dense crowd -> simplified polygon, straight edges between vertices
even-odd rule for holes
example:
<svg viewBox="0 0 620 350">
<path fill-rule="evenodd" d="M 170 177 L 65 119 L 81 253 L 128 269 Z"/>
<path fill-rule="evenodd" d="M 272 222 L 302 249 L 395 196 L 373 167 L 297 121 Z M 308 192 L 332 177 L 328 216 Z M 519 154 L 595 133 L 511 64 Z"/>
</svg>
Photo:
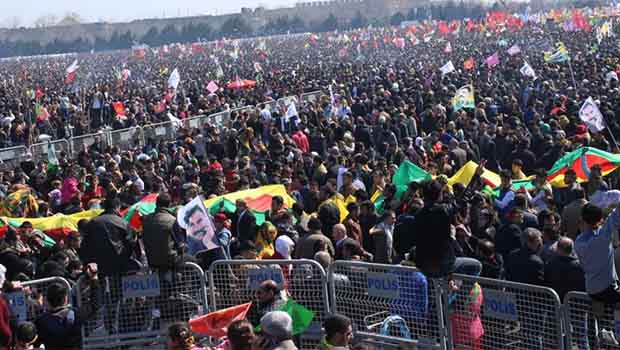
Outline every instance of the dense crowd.
<svg viewBox="0 0 620 350">
<path fill-rule="evenodd" d="M 179 119 L 176 139 L 146 139 L 144 145 L 95 143 L 74 156 L 58 151 L 58 165 L 26 153 L 19 167 L 1 169 L 0 196 L 7 199 L 16 191 L 28 190 L 28 200 L 9 207 L 13 217 L 39 218 L 103 208 L 103 214 L 78 222 L 78 230 L 56 238 L 55 245 L 45 245 L 45 235 L 27 221 L 17 227 L 5 223 L 0 258 L 6 291 L 22 288 L 19 282 L 58 275 L 76 284 L 83 275 L 95 294 L 101 276 L 111 276 L 146 266 L 166 270 L 191 261 L 206 269 L 217 259 L 314 259 L 327 268 L 335 259 L 413 265 L 429 278 L 441 278 L 459 273 L 552 287 L 562 299 L 569 290 L 587 291 L 593 299 L 609 303 L 620 301 L 614 246 L 620 221 L 617 210 L 604 216 L 619 203 L 617 170 L 603 179 L 604 169 L 595 166 L 589 169 L 587 182 L 578 184 L 573 170 L 565 172 L 563 187 L 551 187 L 545 174 L 562 155 L 585 145 L 618 154 L 613 135 L 620 135 L 619 44 L 613 33 L 599 42 L 594 31 L 567 31 L 551 20 L 525 23 L 522 28 L 484 31 L 460 29 L 457 33 L 432 34 L 428 28 L 372 28 L 343 33 L 328 33 L 212 43 L 199 50 L 178 45 L 150 50 L 142 60 L 125 51 L 60 57 L 0 61 L 0 148 Z M 220 248 L 192 256 L 173 210 L 201 194 L 205 199 L 271 184 L 282 184 L 296 203 L 287 208 L 282 197 L 274 196 L 265 222 L 257 226 L 255 215 L 244 200 L 236 200 L 234 213 L 222 212 L 212 215 Z M 80 326 L 97 305 L 78 310 L 69 305 L 69 290 L 58 284 L 46 290 L 47 310 L 35 323 L 10 326 L 7 303 L 0 300 L 0 349 L 43 343 L 49 350 L 80 347 Z M 278 289 L 268 283 L 259 289 L 260 321 L 267 335 L 274 324 L 272 342 L 254 341 L 253 327 L 244 320 L 227 328 L 233 349 L 292 349 L 289 320 L 272 305 Z M 143 233 L 135 232 L 119 214 L 149 194 L 158 194 L 155 212 L 142 218 Z M 421 183 L 412 182 L 402 195 L 390 179 L 406 159 L 431 174 L 435 179 Z M 347 347 L 350 341 L 350 320 L 336 314 L 323 325 L 328 336 L 324 348 Z M 579 120 L 579 108 L 588 97 L 595 99 L 609 127 L 594 134 Z M 315 101 L 297 102 L 297 113 L 260 107 L 265 102 L 319 90 L 325 93 Z M 191 117 L 225 111 L 248 105 L 259 108 L 230 114 L 230 120 L 192 128 L 182 122 Z M 458 88 L 472 83 L 475 93 L 475 108 L 455 110 L 451 101 Z M 480 164 L 470 183 L 448 186 L 446 180 L 470 160 Z M 192 335 L 185 324 L 171 326 L 169 349 L 185 349 Z M 565 44 L 571 58 L 569 63 L 549 64 L 543 61 L 543 51 L 553 51 L 559 41 Z M 499 173 L 502 182 L 495 197 L 484 191 L 483 169 Z M 255 79 L 258 85 L 249 89 L 228 89 L 225 83 L 238 79 Z M 512 181 L 533 176 L 533 190 L 513 190 Z M 79 64 L 76 80 L 66 84 L 66 69 L 77 57 Z M 177 89 L 168 88 L 169 76 L 176 67 L 182 80 Z M 525 61 L 536 71 L 537 80 L 519 73 Z M 484 60 L 497 51 L 501 62 L 492 68 Z M 451 60 L 457 69 L 445 75 L 438 69 Z M 206 88 L 213 79 L 221 88 L 210 93 Z M 508 55 L 507 48 L 518 44 L 521 53 Z M 123 102 L 123 112 L 112 107 L 114 102 Z M 381 205 L 373 201 L 375 194 L 383 194 Z M 473 57 L 473 69 L 461 66 Z M 260 308 L 263 296 L 269 306 Z"/>
</svg>

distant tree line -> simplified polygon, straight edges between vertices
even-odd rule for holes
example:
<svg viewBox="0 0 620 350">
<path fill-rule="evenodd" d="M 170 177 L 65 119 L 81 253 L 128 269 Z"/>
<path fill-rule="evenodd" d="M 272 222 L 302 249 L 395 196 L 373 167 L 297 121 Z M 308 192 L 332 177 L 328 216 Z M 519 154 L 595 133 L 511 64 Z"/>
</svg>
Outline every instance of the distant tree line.
<svg viewBox="0 0 620 350">
<path fill-rule="evenodd" d="M 122 32 L 114 32 L 110 38 L 97 37 L 92 41 L 80 38 L 72 41 L 57 39 L 46 44 L 42 44 L 38 41 L 0 41 L 0 57 L 23 56 L 72 52 L 86 52 L 92 50 L 99 51 L 123 49 L 129 48 L 134 43 L 138 42 L 153 46 L 179 42 L 184 43 L 200 40 L 206 41 L 215 40 L 223 37 L 230 38 L 238 38 L 259 35 L 270 35 L 306 32 L 323 32 L 361 28 L 371 25 L 378 26 L 387 24 L 398 25 L 402 22 L 429 19 L 453 20 L 467 18 L 478 19 L 483 18 L 488 9 L 480 5 L 466 6 L 463 0 L 457 2 L 450 0 L 442 5 L 434 4 L 425 7 L 412 9 L 407 13 L 396 13 L 390 18 L 380 20 L 367 18 L 358 10 L 350 21 L 341 21 L 333 13 L 322 21 L 306 23 L 300 16 L 271 18 L 264 26 L 254 30 L 242 15 L 234 16 L 227 19 L 218 30 L 205 23 L 189 23 L 180 27 L 170 24 L 160 30 L 156 27 L 151 27 L 144 36 L 138 37 L 130 31 Z M 579 0 L 575 5 L 586 6 L 593 6 L 599 0 Z M 492 9 L 502 10 L 501 6 L 496 2 Z M 511 9 L 513 11 L 525 11 L 523 7 Z"/>
</svg>

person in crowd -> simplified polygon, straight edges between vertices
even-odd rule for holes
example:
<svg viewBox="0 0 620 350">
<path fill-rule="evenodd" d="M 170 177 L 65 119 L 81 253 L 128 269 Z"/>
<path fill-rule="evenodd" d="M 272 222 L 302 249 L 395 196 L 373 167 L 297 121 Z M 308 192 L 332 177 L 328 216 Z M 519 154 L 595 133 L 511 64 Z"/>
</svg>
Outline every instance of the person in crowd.
<svg viewBox="0 0 620 350">
<path fill-rule="evenodd" d="M 521 248 L 512 252 L 506 256 L 505 262 L 506 276 L 506 280 L 542 286 L 544 285 L 544 263 L 540 255 L 543 246 L 542 235 L 539 230 L 532 228 L 528 228 L 521 234 Z"/>
<path fill-rule="evenodd" d="M 556 255 L 549 260 L 545 265 L 544 270 L 544 279 L 547 286 L 555 290 L 562 301 L 567 292 L 572 291 L 585 291 L 585 279 L 584 272 L 579 260 L 574 254 L 574 244 L 571 238 L 563 237 L 558 240 L 556 251 Z"/>
<path fill-rule="evenodd" d="M 293 341 L 293 320 L 286 312 L 280 311 L 271 311 L 263 316 L 260 320 L 262 334 L 257 337 L 256 343 L 259 349 L 268 350 L 297 350 L 297 347 Z"/>
<path fill-rule="evenodd" d="M 172 323 L 168 328 L 167 346 L 167 350 L 199 350 L 204 348 L 196 346 L 194 337 L 191 331 L 188 326 L 184 323 Z"/>
<path fill-rule="evenodd" d="M 83 304 L 81 308 L 77 309 L 73 308 L 69 303 L 70 292 L 67 287 L 60 283 L 54 283 L 49 286 L 45 296 L 49 309 L 38 317 L 35 322 L 36 327 L 39 337 L 39 341 L 44 345 L 46 349 L 79 349 L 81 346 L 81 328 L 94 314 L 98 309 L 98 297 L 97 293 L 99 284 L 97 264 L 91 263 L 85 267 L 85 275 L 88 280 L 91 292 L 89 301 Z"/>
<path fill-rule="evenodd" d="M 180 229 L 176 221 L 176 217 L 170 213 L 171 199 L 169 193 L 161 192 L 157 197 L 155 213 L 145 216 L 142 221 L 144 231 L 149 233 L 143 236 L 142 240 L 148 264 L 152 268 L 166 270 L 173 269 L 179 266 L 183 259 L 183 252 L 180 246 L 178 237 Z"/>
<path fill-rule="evenodd" d="M 137 241 L 134 231 L 129 227 L 128 223 L 121 218 L 119 213 L 120 207 L 120 200 L 116 197 L 112 195 L 107 198 L 104 203 L 104 213 L 101 215 L 90 220 L 86 228 L 87 233 L 83 242 L 82 249 L 85 263 L 96 263 L 102 275 L 110 275 L 124 273 L 135 267 L 134 259 Z"/>
<path fill-rule="evenodd" d="M 323 328 L 325 332 L 325 336 L 322 339 L 318 349 L 322 350 L 349 349 L 350 346 L 353 339 L 353 329 L 351 320 L 346 316 L 339 314 L 332 314 L 325 319 L 323 323 Z"/>
<path fill-rule="evenodd" d="M 579 223 L 581 215 L 581 211 L 583 207 L 587 202 L 585 198 L 585 193 L 583 189 L 580 188 L 572 190 L 571 197 L 575 198 L 575 199 L 563 207 L 561 218 L 561 232 L 571 239 L 575 240 L 578 235 L 579 231 L 580 224 Z"/>
<path fill-rule="evenodd" d="M 250 322 L 246 320 L 239 320 L 233 322 L 228 326 L 227 331 L 227 338 L 229 342 L 230 346 L 230 350 L 252 350 L 252 346 L 256 338 L 256 336 L 254 332 L 254 328 Z"/>
<path fill-rule="evenodd" d="M 259 319 L 268 313 L 277 310 L 286 303 L 286 298 L 284 297 L 281 289 L 275 281 L 271 280 L 267 280 L 262 282 L 256 290 L 255 294 L 257 302 L 256 309 Z"/>
<path fill-rule="evenodd" d="M 295 257 L 301 259 L 313 259 L 315 254 L 318 250 L 316 249 L 318 243 L 322 244 L 330 255 L 333 257 L 335 256 L 335 250 L 331 241 L 328 237 L 323 234 L 321 230 L 322 226 L 321 222 L 315 217 L 309 219 L 308 225 L 309 233 L 305 236 L 300 238 L 295 251 Z"/>
<path fill-rule="evenodd" d="M 384 213 L 381 221 L 369 231 L 374 244 L 374 261 L 377 263 L 390 264 L 395 255 L 393 248 L 394 234 L 394 227 L 396 220 L 396 214 L 391 210 L 384 211 Z"/>
<path fill-rule="evenodd" d="M 585 274 L 585 283 L 586 291 L 594 300 L 609 304 L 620 302 L 620 290 L 614 262 L 614 240 L 615 233 L 620 227 L 620 212 L 616 209 L 605 219 L 603 209 L 591 203 L 587 203 L 583 207 L 581 213 L 581 233 L 575 241 L 575 250 Z M 614 204 L 620 204 L 620 200 Z"/>
<path fill-rule="evenodd" d="M 509 210 L 506 217 L 508 222 L 502 226 L 497 233 L 495 241 L 496 252 L 500 254 L 504 257 L 507 257 L 511 252 L 520 248 L 521 244 L 522 231 L 520 226 L 523 222 L 523 210 L 515 206 Z"/>
<path fill-rule="evenodd" d="M 37 330 L 35 324 L 31 322 L 26 321 L 18 324 L 16 328 L 15 335 L 15 344 L 12 350 L 30 350 L 34 349 L 35 343 L 37 342 L 38 338 Z"/>
</svg>

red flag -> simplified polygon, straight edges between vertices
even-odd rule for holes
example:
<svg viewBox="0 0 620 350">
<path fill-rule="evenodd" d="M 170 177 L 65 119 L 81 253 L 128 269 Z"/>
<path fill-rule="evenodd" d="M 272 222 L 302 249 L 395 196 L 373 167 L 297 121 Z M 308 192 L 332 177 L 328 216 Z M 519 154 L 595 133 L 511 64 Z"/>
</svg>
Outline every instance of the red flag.
<svg viewBox="0 0 620 350">
<path fill-rule="evenodd" d="M 470 19 L 467 22 L 466 26 L 466 30 L 467 32 L 471 32 L 477 29 L 477 27 L 476 22 Z"/>
<path fill-rule="evenodd" d="M 590 31 L 591 27 L 587 20 L 584 17 L 582 13 L 578 10 L 573 10 L 572 15 L 572 19 L 574 27 L 580 30 L 586 31 Z"/>
<path fill-rule="evenodd" d="M 465 70 L 469 70 L 473 69 L 475 64 L 474 59 L 470 57 L 469 59 L 465 60 L 463 65 Z"/>
<path fill-rule="evenodd" d="M 204 51 L 204 47 L 202 43 L 193 43 L 191 47 L 192 51 L 192 53 L 197 54 L 201 53 Z"/>
<path fill-rule="evenodd" d="M 440 21 L 438 24 L 438 29 L 440 33 L 445 35 L 449 33 L 450 33 L 450 29 L 446 23 L 445 21 Z"/>
<path fill-rule="evenodd" d="M 121 102 L 113 102 L 112 104 L 113 108 L 116 113 L 117 116 L 125 116 L 125 107 L 123 103 Z"/>
<path fill-rule="evenodd" d="M 74 72 L 68 73 L 66 76 L 65 80 L 65 84 L 71 84 L 75 79 L 77 75 L 77 73 L 75 70 Z"/>
<path fill-rule="evenodd" d="M 393 40 L 393 44 L 400 49 L 403 49 L 405 46 L 405 39 L 403 38 L 394 38 Z"/>
<path fill-rule="evenodd" d="M 450 24 L 449 28 L 450 32 L 454 32 L 458 31 L 458 30 L 460 26 L 460 22 L 456 20 L 453 20 Z"/>
<path fill-rule="evenodd" d="M 190 320 L 189 325 L 192 331 L 199 334 L 204 334 L 212 337 L 219 338 L 227 335 L 227 327 L 233 322 L 244 319 L 250 309 L 252 302 L 220 310 Z"/>
</svg>

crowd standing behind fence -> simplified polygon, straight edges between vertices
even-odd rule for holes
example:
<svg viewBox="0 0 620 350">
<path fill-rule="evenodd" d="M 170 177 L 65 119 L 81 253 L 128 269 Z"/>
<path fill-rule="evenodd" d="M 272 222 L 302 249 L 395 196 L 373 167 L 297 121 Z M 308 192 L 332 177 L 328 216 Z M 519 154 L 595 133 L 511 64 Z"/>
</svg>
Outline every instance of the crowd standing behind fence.
<svg viewBox="0 0 620 350">
<path fill-rule="evenodd" d="M 373 348 L 496 349 L 591 349 L 617 346 L 615 302 L 618 298 L 617 249 L 620 150 L 614 141 L 620 130 L 619 40 L 613 26 L 618 9 L 604 8 L 536 14 L 535 20 L 494 10 L 482 21 L 427 22 L 404 28 L 368 28 L 346 32 L 221 41 L 197 52 L 180 44 L 137 59 L 120 52 L 72 57 L 0 62 L 0 158 L 5 164 L 0 169 L 0 264 L 6 267 L 7 293 L 16 320 L 34 320 L 42 344 L 51 349 L 65 346 L 98 349 L 163 344 L 170 323 L 172 343 L 192 340 L 182 322 L 210 319 L 206 330 L 218 329 L 228 307 L 247 305 L 245 317 L 265 332 L 262 340 L 279 350 L 329 348 L 321 328 L 333 311 L 347 315 L 355 328 L 356 342 Z M 1 327 L 0 348 L 11 348 L 15 327 Z M 216 345 L 206 332 L 195 339 Z M 0 320 L 11 318 L 0 306 Z"/>
</svg>

